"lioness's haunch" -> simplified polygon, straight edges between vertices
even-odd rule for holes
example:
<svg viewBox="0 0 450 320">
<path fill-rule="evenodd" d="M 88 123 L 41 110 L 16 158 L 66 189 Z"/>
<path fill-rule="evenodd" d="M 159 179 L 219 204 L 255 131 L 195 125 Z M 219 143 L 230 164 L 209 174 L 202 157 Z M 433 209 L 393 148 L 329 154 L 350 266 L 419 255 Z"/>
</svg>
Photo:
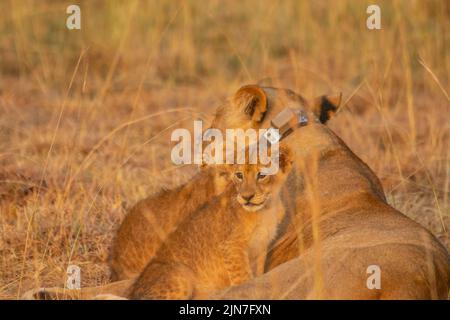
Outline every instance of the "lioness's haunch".
<svg viewBox="0 0 450 320">
<path fill-rule="evenodd" d="M 275 237 L 278 225 L 284 212 L 279 196 L 279 192 L 291 167 L 292 161 L 291 151 L 281 147 L 279 157 L 279 171 L 273 175 L 265 175 L 261 173 L 262 165 L 256 164 L 228 165 L 229 180 L 235 182 L 223 194 L 215 198 L 204 207 L 189 215 L 168 237 L 133 285 L 129 296 L 133 299 L 180 299 L 203 298 L 218 290 L 247 281 L 253 277 L 252 264 L 262 272 L 268 244 Z"/>
</svg>

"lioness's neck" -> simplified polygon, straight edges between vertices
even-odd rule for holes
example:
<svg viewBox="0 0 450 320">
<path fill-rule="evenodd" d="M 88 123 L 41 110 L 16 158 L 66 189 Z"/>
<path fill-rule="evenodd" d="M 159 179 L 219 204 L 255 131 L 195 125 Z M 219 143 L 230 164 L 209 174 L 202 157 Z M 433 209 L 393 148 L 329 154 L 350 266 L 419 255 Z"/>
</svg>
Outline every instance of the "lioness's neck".
<svg viewBox="0 0 450 320">
<path fill-rule="evenodd" d="M 306 147 L 300 150 L 300 154 L 299 159 L 301 163 L 297 171 L 300 175 L 303 191 L 300 196 L 301 202 L 305 204 L 304 210 L 301 210 L 305 216 L 302 220 L 310 218 L 311 212 L 315 210 L 322 216 L 330 212 L 336 212 L 342 209 L 343 198 L 353 199 L 348 205 L 358 202 L 353 200 L 364 196 L 364 198 L 371 197 L 384 201 L 385 199 L 381 183 L 371 169 L 348 148 L 345 143 L 332 132 L 329 128 L 323 127 L 318 127 L 313 133 L 317 139 L 311 143 Z"/>
</svg>

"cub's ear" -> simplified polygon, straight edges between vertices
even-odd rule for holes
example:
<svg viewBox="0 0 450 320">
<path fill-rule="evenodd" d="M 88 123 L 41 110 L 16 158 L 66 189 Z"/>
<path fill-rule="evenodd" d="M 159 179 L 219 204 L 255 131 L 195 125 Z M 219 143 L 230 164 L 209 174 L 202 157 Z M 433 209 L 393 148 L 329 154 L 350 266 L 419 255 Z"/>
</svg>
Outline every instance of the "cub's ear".
<svg viewBox="0 0 450 320">
<path fill-rule="evenodd" d="M 267 98 L 265 93 L 261 87 L 257 85 L 247 85 L 240 88 L 236 93 L 233 98 L 233 103 L 239 110 L 247 115 L 256 123 L 261 122 L 267 110 Z"/>
<path fill-rule="evenodd" d="M 312 109 L 313 113 L 317 116 L 321 123 L 326 123 L 330 118 L 336 112 L 340 106 L 342 101 L 342 93 L 332 95 L 325 95 L 318 97 L 314 99 L 312 105 Z"/>
<path fill-rule="evenodd" d="M 288 171 L 291 167 L 294 160 L 293 152 L 292 151 L 289 147 L 280 145 L 279 150 L 279 168 L 284 172 Z"/>
</svg>

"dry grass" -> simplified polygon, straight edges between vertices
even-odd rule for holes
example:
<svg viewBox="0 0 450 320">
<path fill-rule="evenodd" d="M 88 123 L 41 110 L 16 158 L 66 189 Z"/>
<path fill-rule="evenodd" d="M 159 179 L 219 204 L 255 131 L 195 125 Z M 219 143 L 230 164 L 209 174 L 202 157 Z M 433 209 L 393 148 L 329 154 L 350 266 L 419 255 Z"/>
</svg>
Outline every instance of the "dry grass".
<svg viewBox="0 0 450 320">
<path fill-rule="evenodd" d="M 310 97 L 332 91 L 343 91 L 349 101 L 330 125 L 381 178 L 390 203 L 431 230 L 445 241 L 450 229 L 450 114 L 449 93 L 450 57 L 448 53 L 450 10 L 449 1 L 377 1 L 382 7 L 382 31 L 370 31 L 365 28 L 366 8 L 373 1 L 245 1 L 239 2 L 205 1 L 80 1 L 82 12 L 82 31 L 70 31 L 65 28 L 65 1 L 0 1 L 0 11 L 7 14 L 0 23 L 0 298 L 16 298 L 29 287 L 63 285 L 67 266 L 75 263 L 82 268 L 82 286 L 106 283 L 108 276 L 106 259 L 112 234 L 129 206 L 158 187 L 162 180 L 177 183 L 180 174 L 168 162 L 170 129 L 191 123 L 194 118 L 210 119 L 215 107 L 242 84 L 262 80 L 278 86 L 289 87 Z"/>
</svg>

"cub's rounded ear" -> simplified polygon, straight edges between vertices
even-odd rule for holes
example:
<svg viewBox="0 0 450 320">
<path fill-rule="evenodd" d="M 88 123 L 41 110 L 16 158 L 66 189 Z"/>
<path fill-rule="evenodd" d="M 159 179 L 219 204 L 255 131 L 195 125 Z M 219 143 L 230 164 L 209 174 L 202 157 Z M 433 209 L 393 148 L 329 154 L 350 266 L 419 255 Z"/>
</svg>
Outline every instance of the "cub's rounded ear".
<svg viewBox="0 0 450 320">
<path fill-rule="evenodd" d="M 289 147 L 285 146 L 280 146 L 279 149 L 279 168 L 284 172 L 286 172 L 291 167 L 294 160 L 294 156 L 292 151 Z"/>
<path fill-rule="evenodd" d="M 312 105 L 312 109 L 313 113 L 317 116 L 321 123 L 326 123 L 331 117 L 335 113 L 336 113 L 341 104 L 342 100 L 342 93 L 331 95 L 325 95 L 318 97 L 314 99 Z"/>
<path fill-rule="evenodd" d="M 233 103 L 239 110 L 247 115 L 256 123 L 261 122 L 267 110 L 267 99 L 266 94 L 260 86 L 256 85 L 247 85 L 240 88 L 235 94 L 233 98 Z"/>
</svg>

